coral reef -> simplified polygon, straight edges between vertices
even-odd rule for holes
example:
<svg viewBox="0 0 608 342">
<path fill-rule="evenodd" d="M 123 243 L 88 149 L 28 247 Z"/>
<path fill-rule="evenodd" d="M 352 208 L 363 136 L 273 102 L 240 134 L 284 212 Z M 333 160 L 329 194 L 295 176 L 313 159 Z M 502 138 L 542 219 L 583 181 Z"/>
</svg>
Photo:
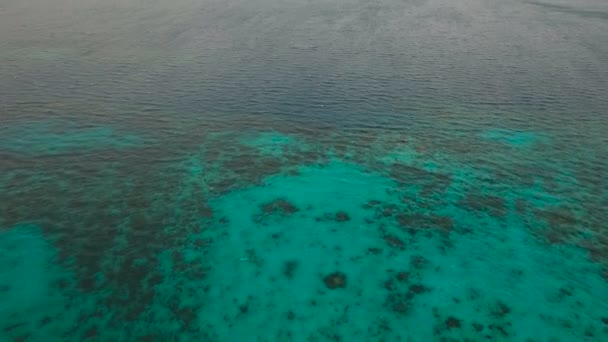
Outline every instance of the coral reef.
<svg viewBox="0 0 608 342">
<path fill-rule="evenodd" d="M 341 272 L 335 272 L 328 275 L 323 278 L 323 281 L 328 289 L 332 289 L 345 288 L 347 283 L 347 278 L 345 274 Z"/>
</svg>

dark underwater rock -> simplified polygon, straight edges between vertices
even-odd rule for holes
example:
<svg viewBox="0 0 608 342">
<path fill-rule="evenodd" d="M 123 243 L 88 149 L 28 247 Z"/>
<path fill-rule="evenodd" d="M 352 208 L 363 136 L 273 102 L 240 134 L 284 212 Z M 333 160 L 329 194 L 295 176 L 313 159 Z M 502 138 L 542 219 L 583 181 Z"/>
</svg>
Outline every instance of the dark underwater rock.
<svg viewBox="0 0 608 342">
<path fill-rule="evenodd" d="M 328 275 L 323 279 L 325 284 L 327 288 L 332 289 L 345 288 L 346 284 L 347 278 L 345 274 L 341 272 L 335 272 L 333 273 Z"/>
</svg>

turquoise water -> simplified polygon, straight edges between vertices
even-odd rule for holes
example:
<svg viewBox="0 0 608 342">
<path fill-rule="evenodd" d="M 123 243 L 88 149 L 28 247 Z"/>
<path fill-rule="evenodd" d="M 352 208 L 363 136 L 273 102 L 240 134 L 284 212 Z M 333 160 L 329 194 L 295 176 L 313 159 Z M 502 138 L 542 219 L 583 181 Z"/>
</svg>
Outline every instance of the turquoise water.
<svg viewBox="0 0 608 342">
<path fill-rule="evenodd" d="M 608 341 L 608 95 L 608 9 L 602 2 L 438 1 L 168 1 L 0 1 L 0 341 Z"/>
</svg>

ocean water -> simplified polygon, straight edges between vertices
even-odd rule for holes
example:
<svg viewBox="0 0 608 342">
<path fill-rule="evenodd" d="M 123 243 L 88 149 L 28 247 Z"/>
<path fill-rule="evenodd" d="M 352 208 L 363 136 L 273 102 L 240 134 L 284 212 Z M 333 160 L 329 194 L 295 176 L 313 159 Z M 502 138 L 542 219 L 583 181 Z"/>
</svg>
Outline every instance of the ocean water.
<svg viewBox="0 0 608 342">
<path fill-rule="evenodd" d="M 150 0 L 0 0 L 0 341 L 608 341 L 608 4 L 600 0 L 375 0 Z"/>
</svg>

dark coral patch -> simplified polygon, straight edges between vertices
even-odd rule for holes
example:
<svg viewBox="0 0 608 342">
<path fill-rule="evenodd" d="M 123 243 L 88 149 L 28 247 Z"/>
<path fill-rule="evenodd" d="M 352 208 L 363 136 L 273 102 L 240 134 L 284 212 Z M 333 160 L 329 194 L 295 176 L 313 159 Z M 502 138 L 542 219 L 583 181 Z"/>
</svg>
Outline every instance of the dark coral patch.
<svg viewBox="0 0 608 342">
<path fill-rule="evenodd" d="M 407 294 L 407 297 L 411 299 L 418 295 L 429 291 L 429 289 L 423 285 L 419 284 L 414 284 L 409 287 L 409 290 Z"/>
<path fill-rule="evenodd" d="M 419 269 L 423 267 L 429 263 L 428 259 L 420 255 L 412 255 L 410 261 L 410 266 L 416 269 Z"/>
<path fill-rule="evenodd" d="M 451 231 L 454 227 L 454 223 L 452 218 L 447 216 L 433 216 L 431 220 L 435 226 L 447 232 Z"/>
<path fill-rule="evenodd" d="M 290 260 L 290 261 L 285 262 L 283 269 L 283 273 L 287 278 L 292 279 L 299 265 L 299 263 L 298 262 L 294 260 Z"/>
<path fill-rule="evenodd" d="M 458 319 L 453 316 L 451 316 L 447 318 L 445 322 L 445 326 L 449 329 L 460 328 L 461 326 L 462 321 Z"/>
<path fill-rule="evenodd" d="M 364 204 L 363 205 L 362 207 L 366 209 L 369 209 L 377 206 L 381 204 L 381 202 L 377 200 L 370 200 Z"/>
<path fill-rule="evenodd" d="M 409 273 L 407 272 L 402 271 L 397 273 L 396 278 L 398 281 L 403 282 L 407 281 L 409 277 Z"/>
<path fill-rule="evenodd" d="M 387 297 L 385 304 L 386 307 L 395 312 L 399 314 L 403 314 L 407 313 L 410 307 L 410 303 L 408 297 L 402 294 L 396 293 L 390 293 Z"/>
<path fill-rule="evenodd" d="M 205 247 L 210 245 L 211 243 L 211 239 L 198 239 L 194 241 L 194 245 L 197 247 Z"/>
<path fill-rule="evenodd" d="M 469 193 L 460 201 L 460 205 L 465 209 L 470 210 L 476 212 L 484 212 L 492 216 L 497 217 L 504 217 L 506 214 L 506 202 L 504 198 L 498 196 L 488 195 L 473 193 Z"/>
<path fill-rule="evenodd" d="M 351 218 L 350 217 L 346 212 L 341 211 L 337 213 L 336 212 L 335 219 L 338 222 L 343 222 L 350 221 Z"/>
<path fill-rule="evenodd" d="M 566 207 L 556 207 L 551 209 L 543 210 L 536 210 L 535 212 L 536 216 L 546 221 L 551 227 L 557 226 L 564 225 L 568 226 L 576 224 L 577 220 L 572 210 Z"/>
<path fill-rule="evenodd" d="M 91 327 L 85 331 L 84 336 L 87 339 L 89 339 L 97 337 L 99 333 L 99 331 L 97 327 Z"/>
<path fill-rule="evenodd" d="M 502 301 L 498 301 L 495 306 L 492 310 L 492 314 L 493 316 L 501 318 L 506 316 L 506 315 L 510 313 L 511 309 L 504 303 Z"/>
<path fill-rule="evenodd" d="M 40 322 L 40 326 L 44 326 L 51 322 L 52 321 L 51 317 L 47 316 L 45 316 Z"/>
<path fill-rule="evenodd" d="M 502 326 L 497 324 L 490 324 L 488 327 L 490 330 L 495 331 L 506 337 L 510 335 L 509 334 L 505 328 L 505 327 Z"/>
<path fill-rule="evenodd" d="M 382 249 L 381 248 L 371 247 L 369 248 L 368 249 L 368 253 L 375 255 L 380 255 L 382 253 Z"/>
<path fill-rule="evenodd" d="M 271 202 L 262 205 L 262 212 L 267 215 L 282 215 L 284 216 L 291 215 L 299 211 L 297 207 L 282 197 Z"/>
<path fill-rule="evenodd" d="M 405 248 L 405 244 L 402 240 L 397 237 L 393 235 L 385 235 L 384 237 L 384 241 L 391 247 L 397 248 L 399 249 L 403 249 Z"/>
<path fill-rule="evenodd" d="M 384 284 L 385 289 L 389 290 L 390 291 L 395 289 L 396 287 L 393 281 L 394 280 L 387 280 Z"/>
<path fill-rule="evenodd" d="M 381 212 L 381 216 L 386 218 L 391 217 L 395 214 L 396 210 L 396 206 L 392 205 L 391 206 L 387 206 L 383 208 Z"/>
<path fill-rule="evenodd" d="M 325 284 L 327 288 L 332 289 L 345 288 L 346 284 L 347 278 L 345 274 L 341 272 L 335 272 L 333 273 L 328 275 L 323 279 Z"/>
<path fill-rule="evenodd" d="M 546 222 L 546 228 L 543 233 L 546 240 L 551 243 L 562 243 L 567 242 L 580 232 L 577 227 L 578 220 L 572 209 L 564 206 L 547 209 L 542 210 L 538 209 L 533 212 L 537 218 Z"/>
<path fill-rule="evenodd" d="M 526 213 L 527 208 L 528 204 L 527 204 L 526 200 L 520 198 L 515 201 L 515 209 L 518 214 L 522 215 Z"/>
<path fill-rule="evenodd" d="M 340 211 L 334 214 L 330 213 L 326 213 L 321 217 L 316 218 L 317 223 L 318 222 L 327 221 L 333 221 L 343 223 L 341 222 L 346 222 L 351 220 L 350 216 L 345 212 L 344 211 Z"/>
<path fill-rule="evenodd" d="M 418 168 L 402 164 L 396 164 L 392 166 L 391 172 L 391 176 L 395 179 L 402 182 L 412 182 L 416 183 L 422 181 L 429 181 L 433 179 L 433 174 L 423 169 Z"/>
<path fill-rule="evenodd" d="M 436 229 L 444 231 L 449 232 L 453 229 L 454 225 L 453 219 L 449 217 L 445 216 L 440 216 L 426 215 L 417 213 L 413 214 L 405 213 L 399 213 L 397 216 L 397 221 L 401 227 L 411 229 Z"/>
</svg>

